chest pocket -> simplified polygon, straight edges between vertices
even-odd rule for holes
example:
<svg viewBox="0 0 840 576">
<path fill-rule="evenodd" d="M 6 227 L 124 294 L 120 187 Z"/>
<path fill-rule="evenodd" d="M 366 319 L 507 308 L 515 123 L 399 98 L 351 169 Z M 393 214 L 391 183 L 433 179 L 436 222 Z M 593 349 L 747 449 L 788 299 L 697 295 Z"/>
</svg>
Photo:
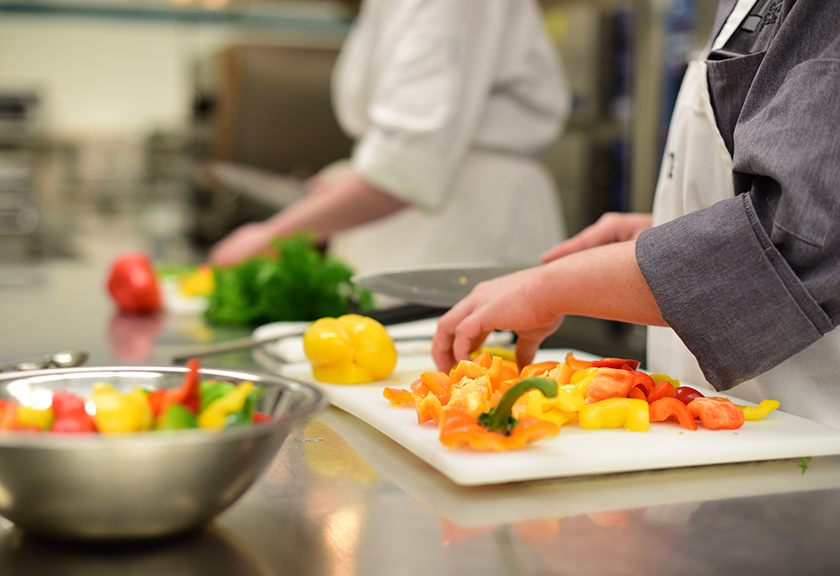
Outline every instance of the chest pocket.
<svg viewBox="0 0 840 576">
<path fill-rule="evenodd" d="M 707 74 L 711 103 L 713 108 L 718 129 L 731 156 L 734 154 L 734 145 L 733 134 L 748 92 L 752 84 L 758 69 L 765 56 L 765 51 L 723 60 L 707 62 Z"/>
</svg>

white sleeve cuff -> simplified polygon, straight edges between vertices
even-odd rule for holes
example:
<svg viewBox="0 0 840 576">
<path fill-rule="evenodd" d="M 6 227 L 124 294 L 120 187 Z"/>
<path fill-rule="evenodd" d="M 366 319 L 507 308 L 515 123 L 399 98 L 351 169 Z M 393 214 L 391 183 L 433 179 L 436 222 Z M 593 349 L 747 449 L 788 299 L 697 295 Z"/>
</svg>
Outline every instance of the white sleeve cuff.
<svg viewBox="0 0 840 576">
<path fill-rule="evenodd" d="M 354 150 L 352 162 L 354 168 L 369 184 L 424 210 L 435 211 L 443 204 L 449 178 L 450 171 L 443 160 L 426 155 L 419 154 L 417 149 L 409 151 L 404 148 L 397 148 L 388 144 L 386 136 L 377 131 L 369 131 L 360 141 Z"/>
</svg>

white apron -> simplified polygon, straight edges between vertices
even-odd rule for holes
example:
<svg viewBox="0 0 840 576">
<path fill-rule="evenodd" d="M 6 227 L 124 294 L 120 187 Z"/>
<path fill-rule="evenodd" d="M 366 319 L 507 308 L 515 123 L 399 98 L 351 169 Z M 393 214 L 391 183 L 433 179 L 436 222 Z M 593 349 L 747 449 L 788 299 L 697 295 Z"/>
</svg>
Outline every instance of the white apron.
<svg viewBox="0 0 840 576">
<path fill-rule="evenodd" d="M 675 105 L 657 185 L 653 209 L 653 224 L 658 225 L 734 196 L 732 180 L 732 160 L 716 125 L 707 82 L 707 67 L 704 55 L 689 64 Z M 808 348 L 754 379 L 739 385 L 731 391 L 736 396 L 755 402 L 768 397 L 780 401 L 781 410 L 838 427 L 840 422 L 840 332 L 835 330 Z M 666 373 L 687 383 L 709 387 L 695 358 L 671 328 L 648 327 L 648 369 L 655 373 Z M 712 50 L 722 48 L 758 0 L 739 0 L 711 47 Z"/>
</svg>

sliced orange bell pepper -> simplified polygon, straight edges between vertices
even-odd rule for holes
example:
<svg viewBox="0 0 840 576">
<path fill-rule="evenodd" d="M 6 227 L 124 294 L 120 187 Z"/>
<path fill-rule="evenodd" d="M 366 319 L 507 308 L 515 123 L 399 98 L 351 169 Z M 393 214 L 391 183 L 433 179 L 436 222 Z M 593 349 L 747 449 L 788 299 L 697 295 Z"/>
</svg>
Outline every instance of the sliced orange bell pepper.
<svg viewBox="0 0 840 576">
<path fill-rule="evenodd" d="M 417 395 L 408 390 L 385 387 L 383 391 L 383 395 L 389 402 L 392 407 L 399 407 L 416 403 Z"/>
<path fill-rule="evenodd" d="M 441 411 L 440 432 L 439 438 L 442 443 L 451 448 L 458 448 L 467 447 L 481 451 L 503 451 L 522 448 L 527 444 L 548 436 L 555 436 L 559 431 L 559 426 L 547 420 L 533 419 L 522 420 L 513 427 L 509 435 L 492 432 L 477 423 L 476 419 L 461 408 L 453 407 L 446 407 Z"/>
<path fill-rule="evenodd" d="M 739 406 L 727 399 L 718 397 L 706 397 L 693 399 L 687 406 L 691 413 L 695 418 L 699 418 L 702 425 L 709 430 L 730 429 L 738 429 L 744 424 L 745 418 L 744 413 Z"/>
<path fill-rule="evenodd" d="M 684 429 L 693 430 L 697 430 L 697 424 L 694 417 L 685 404 L 673 397 L 663 397 L 651 402 L 649 409 L 650 422 L 663 422 L 669 420 L 677 421 Z M 666 385 L 673 390 L 673 386 L 667 382 L 662 382 Z"/>
<path fill-rule="evenodd" d="M 429 421 L 433 421 L 436 425 L 439 423 L 442 406 L 441 402 L 438 397 L 431 393 L 430 393 L 416 404 L 416 409 L 418 424 L 422 424 Z"/>
<path fill-rule="evenodd" d="M 550 371 L 556 368 L 559 363 L 555 361 L 547 361 L 534 364 L 531 364 L 523 367 L 519 374 L 521 379 L 532 377 L 543 376 Z"/>
</svg>

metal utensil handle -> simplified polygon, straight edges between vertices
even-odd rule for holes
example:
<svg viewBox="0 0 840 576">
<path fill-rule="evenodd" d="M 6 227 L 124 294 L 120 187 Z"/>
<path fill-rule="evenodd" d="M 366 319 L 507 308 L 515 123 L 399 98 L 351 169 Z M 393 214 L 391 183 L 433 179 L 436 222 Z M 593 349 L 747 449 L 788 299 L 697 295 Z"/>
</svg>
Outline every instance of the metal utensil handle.
<svg viewBox="0 0 840 576">
<path fill-rule="evenodd" d="M 177 353 L 172 358 L 173 362 L 184 362 L 194 357 L 201 357 L 236 351 L 245 350 L 269 343 L 288 337 L 302 336 L 305 331 L 299 331 L 268 337 L 261 338 L 247 337 L 214 344 L 210 344 Z"/>
<path fill-rule="evenodd" d="M 7 362 L 0 364 L 0 372 L 12 370 L 18 370 L 22 367 L 25 367 L 29 369 L 36 369 L 40 367 L 46 367 L 49 362 L 50 356 L 42 356 L 30 358 Z M 32 368 L 28 368 L 31 364 Z"/>
</svg>

